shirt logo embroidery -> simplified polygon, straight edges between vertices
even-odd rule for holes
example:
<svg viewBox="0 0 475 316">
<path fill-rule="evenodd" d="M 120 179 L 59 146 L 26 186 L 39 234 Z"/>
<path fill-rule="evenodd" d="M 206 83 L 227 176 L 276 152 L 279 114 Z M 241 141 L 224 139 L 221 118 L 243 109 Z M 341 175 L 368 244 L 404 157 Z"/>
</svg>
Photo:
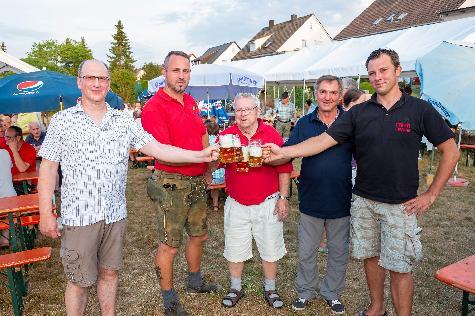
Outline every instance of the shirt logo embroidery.
<svg viewBox="0 0 475 316">
<path fill-rule="evenodd" d="M 401 133 L 410 133 L 411 131 L 411 124 L 409 122 L 405 123 L 401 122 L 396 122 L 395 125 L 395 131 Z"/>
</svg>

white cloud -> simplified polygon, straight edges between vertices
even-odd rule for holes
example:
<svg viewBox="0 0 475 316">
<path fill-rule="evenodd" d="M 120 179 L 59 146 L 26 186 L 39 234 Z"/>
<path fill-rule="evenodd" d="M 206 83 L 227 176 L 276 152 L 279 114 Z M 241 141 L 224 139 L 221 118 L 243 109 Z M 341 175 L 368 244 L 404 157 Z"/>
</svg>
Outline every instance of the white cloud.
<svg viewBox="0 0 475 316">
<path fill-rule="evenodd" d="M 209 47 L 232 41 L 242 45 L 263 27 L 267 25 L 269 19 L 273 19 L 278 23 L 288 20 L 291 14 L 305 15 L 314 12 L 333 37 L 374 0 L 360 0 L 356 1 L 336 0 L 327 2 L 310 0 L 264 0 L 260 1 L 244 0 L 176 0 L 172 2 L 138 0 L 134 1 L 122 0 L 111 1 L 85 0 L 76 2 L 56 0 L 24 0 L 2 2 L 2 12 L 9 12 L 2 15 L 0 26 L 0 41 L 6 41 L 8 52 L 23 58 L 33 43 L 51 38 L 62 41 L 67 37 L 78 39 L 83 35 L 93 51 L 95 57 L 105 60 L 108 52 L 117 21 L 121 19 L 130 40 L 137 66 L 149 61 L 162 62 L 164 57 L 169 50 L 181 50 L 194 53 L 199 56 Z"/>
</svg>

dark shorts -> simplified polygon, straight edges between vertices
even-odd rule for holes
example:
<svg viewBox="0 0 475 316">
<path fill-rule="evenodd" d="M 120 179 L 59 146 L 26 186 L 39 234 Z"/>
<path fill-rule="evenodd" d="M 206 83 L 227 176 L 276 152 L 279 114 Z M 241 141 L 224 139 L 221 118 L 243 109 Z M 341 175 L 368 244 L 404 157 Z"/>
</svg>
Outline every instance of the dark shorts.
<svg viewBox="0 0 475 316">
<path fill-rule="evenodd" d="M 184 229 L 186 229 L 187 235 L 196 237 L 207 234 L 207 223 L 206 184 L 202 176 L 192 177 L 155 170 L 151 177 L 148 179 L 147 188 L 148 194 L 155 204 L 158 211 L 160 240 L 164 244 L 176 248 L 180 247 Z"/>
<path fill-rule="evenodd" d="M 97 282 L 98 273 L 100 268 L 112 270 L 119 270 L 122 265 L 122 252 L 127 223 L 127 219 L 125 219 L 109 224 L 102 221 L 86 226 L 65 226 L 62 233 L 60 255 L 62 259 L 66 280 L 80 287 L 88 287 Z"/>
</svg>

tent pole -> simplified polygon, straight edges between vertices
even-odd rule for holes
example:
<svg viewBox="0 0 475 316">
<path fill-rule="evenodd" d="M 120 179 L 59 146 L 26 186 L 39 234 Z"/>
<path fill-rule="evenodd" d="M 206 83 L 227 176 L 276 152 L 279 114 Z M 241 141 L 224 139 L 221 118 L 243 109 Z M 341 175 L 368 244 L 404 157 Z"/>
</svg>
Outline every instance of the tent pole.
<svg viewBox="0 0 475 316">
<path fill-rule="evenodd" d="M 207 115 L 209 120 L 210 117 L 210 102 L 209 95 L 209 91 L 207 91 Z"/>
<path fill-rule="evenodd" d="M 306 115 L 305 114 L 305 90 L 306 92 L 305 87 L 306 87 L 305 84 L 305 79 L 303 79 L 303 85 L 302 100 L 302 116 Z"/>
<path fill-rule="evenodd" d="M 296 88 L 294 85 L 292 89 L 293 91 L 293 102 L 295 106 L 296 103 Z"/>
<path fill-rule="evenodd" d="M 261 105 L 261 108 L 264 109 L 267 103 L 266 101 L 267 97 L 266 98 L 267 92 L 267 82 L 268 81 L 264 80 L 264 92 L 265 90 L 264 97 L 264 105 Z"/>
</svg>

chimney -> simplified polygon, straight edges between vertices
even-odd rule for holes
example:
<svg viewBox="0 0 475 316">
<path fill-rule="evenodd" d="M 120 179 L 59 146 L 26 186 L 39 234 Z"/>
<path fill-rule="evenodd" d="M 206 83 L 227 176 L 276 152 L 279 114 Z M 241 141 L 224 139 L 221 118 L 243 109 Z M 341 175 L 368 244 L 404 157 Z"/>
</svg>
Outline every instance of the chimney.
<svg viewBox="0 0 475 316">
<path fill-rule="evenodd" d="M 268 25 L 269 29 L 273 27 L 275 22 L 274 20 L 269 20 L 269 27 Z"/>
<path fill-rule="evenodd" d="M 296 14 L 292 14 L 291 17 L 291 21 L 295 21 L 297 19 L 297 15 Z"/>
</svg>

